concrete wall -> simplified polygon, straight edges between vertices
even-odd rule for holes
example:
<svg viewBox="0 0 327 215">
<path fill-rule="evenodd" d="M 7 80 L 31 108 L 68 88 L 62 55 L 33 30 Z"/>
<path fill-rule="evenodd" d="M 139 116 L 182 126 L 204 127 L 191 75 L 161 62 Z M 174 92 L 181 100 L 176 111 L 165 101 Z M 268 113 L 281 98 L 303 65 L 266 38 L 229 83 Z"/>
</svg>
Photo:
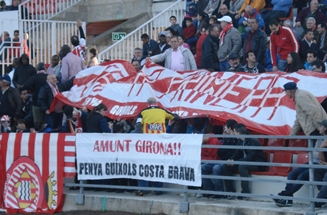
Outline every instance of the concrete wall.
<svg viewBox="0 0 327 215">
<path fill-rule="evenodd" d="M 83 0 L 73 7 L 70 8 L 53 18 L 53 20 L 59 20 L 74 21 L 78 18 L 82 19 L 82 21 L 91 22 L 95 22 L 113 20 L 125 19 L 129 19 L 134 17 L 142 13 L 147 13 L 151 12 L 152 5 L 151 0 Z"/>
</svg>

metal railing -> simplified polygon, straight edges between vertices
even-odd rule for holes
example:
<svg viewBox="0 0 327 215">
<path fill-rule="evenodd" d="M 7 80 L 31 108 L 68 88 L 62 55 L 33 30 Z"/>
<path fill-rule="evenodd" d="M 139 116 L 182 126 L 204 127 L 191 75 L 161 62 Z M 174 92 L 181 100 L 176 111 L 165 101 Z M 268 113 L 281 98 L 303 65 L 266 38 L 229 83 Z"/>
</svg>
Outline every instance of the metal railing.
<svg viewBox="0 0 327 215">
<path fill-rule="evenodd" d="M 47 64 L 51 64 L 51 57 L 59 53 L 61 47 L 65 44 L 70 45 L 71 43 L 71 36 L 75 35 L 79 35 L 78 29 L 75 22 L 61 21 L 39 20 L 19 20 L 18 23 L 19 23 L 20 41 L 16 46 L 11 43 L 8 47 L 4 48 L 2 43 L 2 49 L 0 46 L 0 51 L 2 71 L 4 71 L 5 67 L 10 65 L 14 57 L 19 57 L 28 50 L 31 61 L 29 62 L 33 65 L 36 65 L 37 63 L 42 62 Z M 7 51 L 14 50 L 13 55 L 6 55 L 2 54 Z M 84 30 L 85 28 L 85 23 L 81 23 Z M 0 22 L 6 21 L 5 19 Z"/>
<path fill-rule="evenodd" d="M 20 19 L 31 20 L 47 20 L 53 17 L 74 5 L 81 1 L 82 0 L 40 0 L 42 1 L 36 0 L 29 0 L 19 5 L 19 11 Z"/>
<path fill-rule="evenodd" d="M 314 169 L 326 169 L 327 173 L 327 165 L 322 165 L 315 163 L 313 153 L 316 152 L 327 152 L 327 148 L 322 148 L 314 147 L 312 139 L 323 140 L 327 137 L 321 136 L 277 136 L 255 135 L 240 135 L 236 136 L 224 135 L 204 135 L 204 137 L 225 138 L 232 138 L 230 137 L 241 138 L 276 139 L 287 139 L 285 140 L 299 139 L 308 140 L 308 147 L 264 146 L 245 146 L 237 145 L 239 146 L 223 145 L 202 145 L 202 148 L 223 149 L 241 149 L 262 150 L 271 152 L 280 151 L 288 151 L 295 155 L 307 152 L 308 154 L 308 163 L 297 163 L 292 162 L 288 163 L 278 162 L 272 162 L 269 157 L 267 162 L 239 161 L 217 160 L 203 160 L 202 163 L 224 164 L 261 166 L 271 167 L 275 166 L 280 167 L 291 167 L 295 168 L 302 167 L 309 169 L 309 180 L 305 181 L 295 180 L 287 180 L 286 178 L 276 177 L 263 178 L 259 177 L 241 177 L 237 175 L 235 176 L 211 175 L 202 175 L 202 178 L 213 179 L 217 179 L 239 181 L 248 181 L 254 183 L 265 183 L 272 187 L 272 183 L 280 183 L 284 184 L 288 183 L 299 184 L 309 186 L 309 192 L 307 195 L 299 197 L 271 195 L 270 193 L 265 194 L 230 192 L 188 189 L 187 187 L 181 188 L 159 188 L 143 187 L 140 189 L 147 191 L 158 191 L 184 193 L 183 198 L 180 202 L 182 208 L 182 204 L 189 204 L 188 199 L 188 193 L 197 193 L 214 195 L 239 196 L 251 198 L 270 199 L 280 199 L 293 200 L 306 203 L 310 202 L 310 206 L 306 214 L 311 215 L 315 214 L 315 202 L 327 203 L 327 199 L 315 198 L 315 186 L 319 185 L 326 186 L 326 182 L 318 181 L 314 181 Z M 139 190 L 141 187 L 131 186 L 120 186 L 92 184 L 87 184 L 80 180 L 80 184 L 72 183 L 66 183 L 65 186 L 73 187 L 72 186 L 80 187 L 80 192 L 76 196 L 76 204 L 84 204 L 84 188 L 105 188 Z M 179 211 L 185 213 L 189 211 L 181 211 Z"/>
<path fill-rule="evenodd" d="M 185 1 L 178 0 L 160 12 L 153 12 L 154 17 L 145 23 L 134 30 L 123 38 L 107 48 L 98 55 L 98 58 L 101 62 L 105 59 L 116 60 L 114 59 L 131 60 L 133 57 L 133 52 L 134 48 L 138 47 L 142 47 L 141 34 L 147 33 L 151 39 L 157 40 L 158 36 L 158 33 L 164 30 L 170 26 L 169 18 L 173 15 L 177 17 L 177 19 L 180 23 L 183 19 L 185 12 L 184 13 L 185 5 Z"/>
</svg>

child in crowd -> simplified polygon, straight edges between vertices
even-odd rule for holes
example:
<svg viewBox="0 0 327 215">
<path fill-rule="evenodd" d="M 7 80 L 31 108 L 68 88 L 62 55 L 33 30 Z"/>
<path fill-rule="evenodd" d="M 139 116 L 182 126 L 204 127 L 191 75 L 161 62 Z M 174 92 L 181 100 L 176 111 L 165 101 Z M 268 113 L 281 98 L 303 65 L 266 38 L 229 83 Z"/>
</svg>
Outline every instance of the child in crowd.
<svg viewBox="0 0 327 215">
<path fill-rule="evenodd" d="M 185 18 L 186 26 L 183 30 L 183 34 L 186 38 L 186 43 L 187 43 L 191 46 L 192 43 L 196 42 L 196 39 L 194 42 L 194 39 L 196 35 L 196 29 L 194 25 L 193 24 L 192 18 Z"/>
<path fill-rule="evenodd" d="M 184 37 L 186 36 L 182 35 L 178 37 L 179 46 L 190 49 L 190 48 L 189 44 L 185 43 L 186 38 Z"/>
<path fill-rule="evenodd" d="M 1 132 L 3 133 L 7 133 L 11 132 L 10 121 L 10 117 L 7 115 L 3 115 L 1 118 Z"/>
</svg>

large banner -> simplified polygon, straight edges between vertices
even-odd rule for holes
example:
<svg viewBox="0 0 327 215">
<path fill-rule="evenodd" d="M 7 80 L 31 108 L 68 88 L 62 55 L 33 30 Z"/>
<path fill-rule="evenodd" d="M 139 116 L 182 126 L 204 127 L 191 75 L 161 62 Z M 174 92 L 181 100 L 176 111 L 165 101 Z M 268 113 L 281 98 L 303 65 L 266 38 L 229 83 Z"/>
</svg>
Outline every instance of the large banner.
<svg viewBox="0 0 327 215">
<path fill-rule="evenodd" d="M 146 100 L 150 97 L 156 97 L 161 106 L 185 118 L 189 117 L 206 116 L 225 122 L 231 118 L 243 123 L 250 129 L 259 133 L 275 135 L 288 135 L 295 120 L 295 109 L 293 100 L 287 97 L 283 90 L 283 85 L 288 82 L 293 81 L 297 83 L 299 88 L 311 92 L 321 103 L 327 96 L 327 74 L 308 71 L 303 71 L 289 74 L 282 72 L 269 72 L 261 74 L 253 74 L 237 72 L 210 72 L 203 70 L 178 72 L 170 70 L 149 62 L 146 63 L 141 72 L 137 72 L 128 61 L 113 61 L 81 71 L 76 77 L 71 91 L 56 95 L 56 100 L 77 107 L 85 106 L 90 109 L 102 102 L 109 108 L 107 116 L 113 119 L 124 118 L 135 118 L 146 105 Z"/>
<path fill-rule="evenodd" d="M 134 134 L 103 134 L 77 133 L 76 138 L 77 165 L 78 179 L 82 180 L 95 179 L 128 178 L 171 183 L 195 186 L 201 186 L 201 147 L 203 135 L 195 134 L 157 134 L 150 135 Z"/>
<path fill-rule="evenodd" d="M 0 174 L 4 177 L 4 181 L 0 180 L 3 196 L 2 207 L 9 213 L 47 213 L 51 214 L 62 210 L 63 198 L 63 177 L 73 177 L 75 174 L 75 136 L 63 134 L 19 133 L 3 133 L 0 135 L 1 139 L 1 165 Z"/>
</svg>

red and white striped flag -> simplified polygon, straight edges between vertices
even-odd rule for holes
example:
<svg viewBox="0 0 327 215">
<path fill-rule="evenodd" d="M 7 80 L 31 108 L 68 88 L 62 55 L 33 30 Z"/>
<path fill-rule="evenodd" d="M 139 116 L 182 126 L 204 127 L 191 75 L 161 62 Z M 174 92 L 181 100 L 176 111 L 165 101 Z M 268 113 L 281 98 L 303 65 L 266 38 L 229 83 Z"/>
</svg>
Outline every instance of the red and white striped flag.
<svg viewBox="0 0 327 215">
<path fill-rule="evenodd" d="M 75 150 L 74 146 L 66 146 L 66 139 L 75 138 L 74 136 L 63 134 L 56 134 L 12 133 L 1 134 L 1 147 L 2 161 L 6 172 L 0 172 L 6 176 L 6 180 L 4 184 L 3 197 L 3 207 L 10 213 L 22 212 L 37 213 L 54 213 L 62 210 L 63 196 L 63 181 L 64 175 L 72 176 L 75 171 L 75 155 L 70 151 L 64 152 L 64 149 L 68 147 L 69 150 Z M 74 159 L 71 159 L 69 155 L 73 155 Z M 64 174 L 64 167 L 68 172 Z"/>
</svg>

